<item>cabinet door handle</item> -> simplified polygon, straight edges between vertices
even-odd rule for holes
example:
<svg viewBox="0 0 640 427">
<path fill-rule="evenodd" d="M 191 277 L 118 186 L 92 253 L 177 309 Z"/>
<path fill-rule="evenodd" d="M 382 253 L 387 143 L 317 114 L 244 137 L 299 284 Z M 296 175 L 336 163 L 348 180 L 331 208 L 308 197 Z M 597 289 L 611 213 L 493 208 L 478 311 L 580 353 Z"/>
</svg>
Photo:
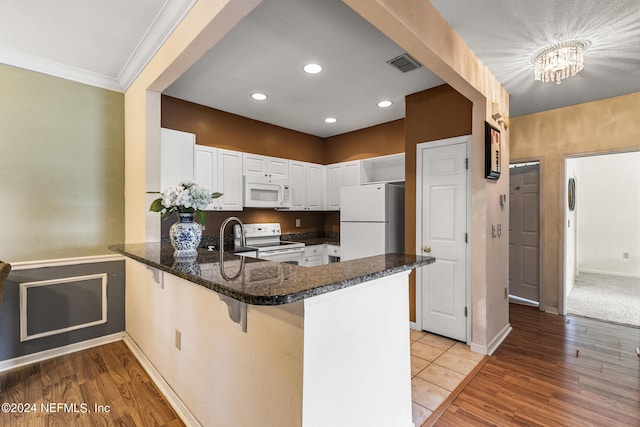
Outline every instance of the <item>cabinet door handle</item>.
<svg viewBox="0 0 640 427">
<path fill-rule="evenodd" d="M 431 247 L 429 246 L 424 246 L 423 248 L 423 252 L 426 253 L 430 253 L 431 251 Z"/>
</svg>

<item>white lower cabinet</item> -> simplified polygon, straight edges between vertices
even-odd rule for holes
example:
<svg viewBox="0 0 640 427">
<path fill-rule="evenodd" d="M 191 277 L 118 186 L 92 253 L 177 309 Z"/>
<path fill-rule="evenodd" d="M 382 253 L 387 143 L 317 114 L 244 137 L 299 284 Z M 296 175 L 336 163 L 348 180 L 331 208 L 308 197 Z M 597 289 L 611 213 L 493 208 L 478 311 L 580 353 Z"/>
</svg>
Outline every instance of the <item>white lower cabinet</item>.
<svg viewBox="0 0 640 427">
<path fill-rule="evenodd" d="M 321 245 L 313 245 L 305 246 L 304 261 L 304 266 L 307 267 L 323 265 L 324 258 L 325 252 L 325 244 Z"/>
<path fill-rule="evenodd" d="M 242 195 L 242 153 L 230 150 L 216 148 L 207 146 L 195 145 L 194 156 L 194 181 L 212 192 L 219 192 L 224 194 L 220 198 L 216 199 L 208 206 L 206 210 L 222 210 L 239 211 L 243 210 Z"/>
<path fill-rule="evenodd" d="M 308 267 L 328 264 L 329 263 L 339 261 L 340 253 L 340 248 L 338 245 L 328 244 L 323 244 L 321 245 L 309 245 L 305 247 L 304 260 L 303 266 Z"/>
</svg>

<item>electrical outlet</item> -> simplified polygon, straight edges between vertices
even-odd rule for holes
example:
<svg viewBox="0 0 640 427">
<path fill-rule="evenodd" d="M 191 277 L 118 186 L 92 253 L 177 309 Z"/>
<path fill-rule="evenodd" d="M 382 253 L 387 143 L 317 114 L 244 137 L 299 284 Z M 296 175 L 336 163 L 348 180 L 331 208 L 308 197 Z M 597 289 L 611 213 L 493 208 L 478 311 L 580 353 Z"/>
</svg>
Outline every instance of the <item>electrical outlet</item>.
<svg viewBox="0 0 640 427">
<path fill-rule="evenodd" d="M 175 329 L 175 347 L 179 350 L 181 350 L 181 334 L 180 330 Z"/>
<path fill-rule="evenodd" d="M 301 228 L 301 220 L 299 219 L 295 219 L 295 226 L 299 228 L 300 226 Z"/>
</svg>

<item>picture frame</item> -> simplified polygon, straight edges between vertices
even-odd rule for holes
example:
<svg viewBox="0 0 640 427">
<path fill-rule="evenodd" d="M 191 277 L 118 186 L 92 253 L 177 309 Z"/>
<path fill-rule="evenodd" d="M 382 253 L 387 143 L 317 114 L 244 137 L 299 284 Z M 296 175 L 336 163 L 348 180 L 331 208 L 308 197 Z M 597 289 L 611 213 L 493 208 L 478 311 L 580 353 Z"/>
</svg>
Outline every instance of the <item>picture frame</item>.
<svg viewBox="0 0 640 427">
<path fill-rule="evenodd" d="M 501 144 L 500 131 L 485 121 L 485 178 L 495 180 L 499 179 L 501 171 Z"/>
</svg>

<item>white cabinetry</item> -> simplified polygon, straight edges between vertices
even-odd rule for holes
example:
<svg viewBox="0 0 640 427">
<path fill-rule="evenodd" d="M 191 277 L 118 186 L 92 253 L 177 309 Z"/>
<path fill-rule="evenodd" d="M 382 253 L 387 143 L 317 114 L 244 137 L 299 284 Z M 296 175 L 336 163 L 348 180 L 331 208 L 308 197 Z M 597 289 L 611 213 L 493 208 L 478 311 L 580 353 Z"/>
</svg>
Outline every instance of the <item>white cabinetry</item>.
<svg viewBox="0 0 640 427">
<path fill-rule="evenodd" d="M 243 153 L 243 174 L 246 175 L 262 176 L 270 179 L 275 178 L 282 180 L 289 180 L 289 160 L 285 159 L 248 153 Z"/>
<path fill-rule="evenodd" d="M 309 246 L 305 246 L 304 259 L 304 266 L 306 267 L 317 266 L 325 264 L 324 260 L 325 256 L 325 245 L 313 245 Z"/>
<path fill-rule="evenodd" d="M 194 173 L 193 178 L 195 182 L 213 192 L 218 192 L 223 193 L 222 197 L 216 199 L 208 206 L 206 210 L 242 210 L 242 153 L 230 150 L 216 148 L 207 146 L 195 145 L 194 154 Z"/>
<path fill-rule="evenodd" d="M 290 210 L 297 211 L 306 210 L 306 182 L 305 177 L 306 173 L 305 162 L 290 161 L 290 179 L 291 203 Z"/>
<path fill-rule="evenodd" d="M 317 164 L 290 160 L 290 172 L 291 204 L 290 210 L 324 210 L 325 180 L 325 166 Z"/>
<path fill-rule="evenodd" d="M 325 258 L 326 257 L 325 263 L 337 262 L 340 258 L 340 245 L 328 244 L 326 246 Z"/>
<path fill-rule="evenodd" d="M 194 157 L 195 135 L 190 133 L 163 128 L 161 129 L 160 170 L 160 186 L 159 191 L 163 191 L 171 186 L 179 184 L 184 181 L 189 181 L 193 180 L 194 168 Z"/>
<path fill-rule="evenodd" d="M 403 182 L 405 179 L 405 153 L 396 154 L 365 159 L 361 160 L 361 165 L 360 184 L 384 183 L 389 182 Z"/>
<path fill-rule="evenodd" d="M 322 244 L 320 245 L 311 245 L 305 246 L 304 259 L 302 265 L 306 267 L 329 264 L 330 263 L 339 261 L 340 255 L 340 248 L 338 245 L 330 244 Z"/>
<path fill-rule="evenodd" d="M 340 189 L 345 186 L 360 185 L 360 160 L 354 161 L 344 162 L 333 164 L 327 166 L 327 189 L 326 193 L 327 201 L 326 206 L 327 210 L 340 210 Z"/>
<path fill-rule="evenodd" d="M 324 199 L 325 199 L 326 179 L 326 167 L 323 165 L 308 163 L 305 166 L 305 188 L 306 206 L 307 210 L 324 210 L 325 206 Z"/>
</svg>

